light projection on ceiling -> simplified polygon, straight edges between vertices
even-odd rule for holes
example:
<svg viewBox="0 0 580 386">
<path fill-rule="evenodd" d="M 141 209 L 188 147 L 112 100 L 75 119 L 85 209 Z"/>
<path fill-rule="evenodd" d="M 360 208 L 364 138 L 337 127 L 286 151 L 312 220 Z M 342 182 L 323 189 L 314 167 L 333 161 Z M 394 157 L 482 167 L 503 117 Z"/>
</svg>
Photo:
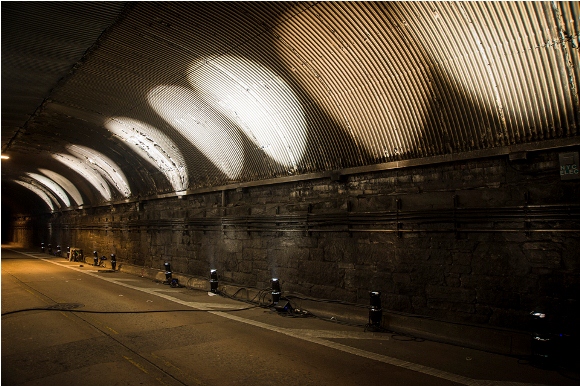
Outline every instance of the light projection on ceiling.
<svg viewBox="0 0 580 386">
<path fill-rule="evenodd" d="M 234 122 L 251 141 L 273 159 L 287 167 L 296 168 L 305 150 L 306 141 L 305 132 L 305 118 L 297 97 L 283 79 L 268 69 L 243 57 L 223 56 L 211 61 L 205 60 L 192 64 L 189 81 L 207 103 Z"/>
<path fill-rule="evenodd" d="M 226 119 L 221 119 L 209 105 L 201 97 L 198 93 L 189 88 L 174 86 L 158 86 L 149 92 L 149 102 L 155 111 L 204 154 L 216 167 L 230 178 L 234 179 L 240 175 L 243 165 L 243 156 L 242 137 L 237 128 Z"/>
<path fill-rule="evenodd" d="M 47 194 L 38 187 L 32 184 L 23 181 L 15 180 L 16 183 L 22 186 L 36 194 L 47 204 L 51 211 L 55 211 L 54 206 L 52 201 Z"/>
<path fill-rule="evenodd" d="M 231 56 L 223 56 L 211 61 L 203 59 L 192 64 L 188 78 L 192 88 L 164 85 L 151 89 L 148 98 L 154 110 L 194 145 L 218 168 L 229 177 L 233 179 L 239 176 L 243 167 L 244 157 L 244 150 L 242 146 L 244 136 L 275 161 L 295 170 L 305 151 L 306 143 L 306 121 L 298 99 L 291 89 L 281 78 L 271 71 L 250 60 Z"/>
<path fill-rule="evenodd" d="M 121 169 L 110 159 L 99 152 L 93 149 L 84 146 L 76 145 L 68 145 L 67 150 L 79 159 L 90 165 L 125 197 L 129 197 L 131 193 L 127 180 Z"/>
<path fill-rule="evenodd" d="M 63 189 L 54 181 L 44 176 L 34 173 L 27 173 L 28 176 L 34 179 L 42 184 L 50 190 L 59 198 L 60 198 L 66 207 L 70 207 L 70 201 L 67 195 Z"/>
<path fill-rule="evenodd" d="M 68 154 L 60 153 L 53 153 L 53 158 L 74 170 L 86 179 L 100 194 L 105 200 L 111 200 L 112 196 L 110 189 L 107 183 L 99 173 L 94 168 L 84 161 Z"/>
<path fill-rule="evenodd" d="M 187 189 L 188 185 L 188 175 L 185 161 L 181 153 L 171 139 L 159 130 L 152 126 L 140 121 L 134 119 L 123 117 L 118 117 L 106 123 L 106 128 L 119 138 L 128 143 L 134 145 L 132 148 L 145 160 L 160 170 L 167 178 L 175 191 L 181 191 Z"/>
<path fill-rule="evenodd" d="M 77 188 L 67 179 L 59 174 L 47 169 L 39 169 L 39 171 L 55 182 L 63 188 L 73 200 L 77 206 L 83 205 L 83 200 L 81 195 Z"/>
</svg>

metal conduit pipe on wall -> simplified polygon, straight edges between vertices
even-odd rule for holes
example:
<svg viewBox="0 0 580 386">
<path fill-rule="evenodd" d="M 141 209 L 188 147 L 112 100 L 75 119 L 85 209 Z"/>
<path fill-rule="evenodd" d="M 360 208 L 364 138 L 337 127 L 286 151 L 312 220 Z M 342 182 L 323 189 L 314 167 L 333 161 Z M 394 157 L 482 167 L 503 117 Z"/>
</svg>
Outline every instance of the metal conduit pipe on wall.
<svg viewBox="0 0 580 386">
<path fill-rule="evenodd" d="M 53 229 L 102 230 L 136 230 L 217 231 L 267 232 L 272 231 L 347 232 L 382 232 L 389 231 L 388 227 L 400 224 L 405 228 L 392 230 L 403 232 L 477 232 L 470 224 L 494 224 L 493 228 L 477 228 L 481 231 L 492 232 L 510 231 L 535 232 L 568 232 L 577 231 L 580 220 L 580 205 L 535 205 L 528 206 L 497 208 L 462 208 L 424 211 L 372 212 L 357 213 L 311 214 L 307 213 L 290 215 L 256 216 L 228 216 L 208 217 L 201 219 L 135 220 L 110 222 L 106 224 L 91 223 L 79 224 L 53 224 Z M 527 224 L 525 228 L 513 228 L 495 229 L 497 223 L 516 223 Z M 456 224 L 453 228 L 425 229 L 417 228 L 425 225 L 450 224 Z M 533 229 L 548 221 L 566 225 L 561 227 Z M 323 229 L 328 227 L 347 227 L 343 229 Z"/>
</svg>

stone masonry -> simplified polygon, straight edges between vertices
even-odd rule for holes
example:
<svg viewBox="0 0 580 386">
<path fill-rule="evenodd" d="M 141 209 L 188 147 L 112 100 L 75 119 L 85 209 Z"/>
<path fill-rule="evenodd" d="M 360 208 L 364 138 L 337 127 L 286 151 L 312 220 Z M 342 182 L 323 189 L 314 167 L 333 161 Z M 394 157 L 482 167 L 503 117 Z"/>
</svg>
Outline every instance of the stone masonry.
<svg viewBox="0 0 580 386">
<path fill-rule="evenodd" d="M 22 243 L 38 245 L 40 241 L 83 248 L 86 255 L 115 253 L 119 261 L 162 270 L 164 261 L 170 262 L 173 271 L 204 277 L 208 276 L 210 268 L 217 268 L 221 281 L 267 289 L 271 277 L 279 277 L 283 291 L 319 298 L 369 304 L 368 291 L 382 291 L 383 309 L 427 316 L 455 322 L 477 323 L 525 330 L 530 312 L 536 307 L 545 307 L 558 329 L 572 331 L 579 323 L 580 266 L 579 181 L 560 181 L 557 152 L 531 153 L 527 160 L 514 162 L 502 157 L 345 176 L 338 180 L 322 179 L 231 190 L 84 209 L 54 214 L 50 220 L 52 235 L 43 226 L 28 230 L 21 223 L 15 233 Z"/>
</svg>

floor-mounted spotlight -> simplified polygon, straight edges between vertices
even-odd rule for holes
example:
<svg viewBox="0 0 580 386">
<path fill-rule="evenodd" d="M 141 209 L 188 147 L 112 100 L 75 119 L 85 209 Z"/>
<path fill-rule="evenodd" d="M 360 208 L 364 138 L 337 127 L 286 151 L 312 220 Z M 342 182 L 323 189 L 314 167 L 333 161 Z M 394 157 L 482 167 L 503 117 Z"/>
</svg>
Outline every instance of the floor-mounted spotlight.
<svg viewBox="0 0 580 386">
<path fill-rule="evenodd" d="M 172 278 L 172 274 L 171 267 L 169 262 L 165 262 L 164 265 L 166 281 L 163 283 L 169 285 L 174 288 L 176 288 L 180 287 L 178 278 Z"/>
<path fill-rule="evenodd" d="M 172 277 L 171 267 L 169 262 L 165 262 L 164 264 L 165 272 L 165 276 L 168 283 L 171 281 Z"/>
<path fill-rule="evenodd" d="M 537 308 L 530 313 L 531 320 L 532 336 L 531 346 L 532 360 L 546 363 L 552 361 L 554 358 L 554 343 L 551 338 L 553 334 L 550 333 L 550 327 L 549 320 L 544 312 L 541 308 Z"/>
<path fill-rule="evenodd" d="M 380 300 L 381 293 L 374 291 L 369 292 L 370 298 L 369 321 L 369 326 L 376 328 L 381 328 L 382 314 L 381 298 Z"/>
<path fill-rule="evenodd" d="M 218 277 L 217 270 L 215 269 L 211 269 L 210 272 L 210 289 L 212 293 L 217 293 L 218 287 Z"/>
<path fill-rule="evenodd" d="M 279 279 L 275 278 L 271 278 L 271 287 L 272 291 L 271 294 L 272 298 L 272 302 L 273 304 L 277 304 L 279 302 L 281 294 L 281 289 Z"/>
</svg>

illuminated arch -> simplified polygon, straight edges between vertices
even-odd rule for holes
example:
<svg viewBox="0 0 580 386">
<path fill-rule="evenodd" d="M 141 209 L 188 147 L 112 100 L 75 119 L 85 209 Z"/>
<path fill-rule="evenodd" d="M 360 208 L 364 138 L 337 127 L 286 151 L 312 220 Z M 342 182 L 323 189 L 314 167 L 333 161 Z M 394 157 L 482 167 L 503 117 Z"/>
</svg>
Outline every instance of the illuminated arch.
<svg viewBox="0 0 580 386">
<path fill-rule="evenodd" d="M 106 123 L 106 128 L 119 138 L 128 143 L 135 145 L 133 148 L 142 158 L 160 170 L 168 179 L 175 191 L 181 191 L 187 189 L 188 185 L 188 173 L 184 158 L 171 139 L 162 132 L 154 127 L 143 122 L 134 119 L 123 117 L 118 117 Z"/>
<path fill-rule="evenodd" d="M 66 207 L 71 207 L 70 201 L 67 195 L 63 189 L 54 181 L 48 178 L 38 174 L 34 173 L 27 173 L 27 175 L 39 182 L 49 189 L 58 197 L 62 200 Z"/>
<path fill-rule="evenodd" d="M 79 159 L 91 165 L 93 169 L 99 173 L 107 180 L 125 197 L 129 197 L 131 193 L 127 180 L 121 169 L 113 161 L 96 150 L 83 146 L 70 144 L 66 147 L 68 151 Z"/>
<path fill-rule="evenodd" d="M 52 201 L 49 197 L 43 190 L 36 186 L 30 183 L 18 180 L 15 180 L 16 183 L 22 186 L 36 194 L 45 202 L 52 212 L 53 211 L 55 210 L 54 205 Z"/>
<path fill-rule="evenodd" d="M 243 167 L 243 155 L 242 138 L 237 128 L 226 119 L 221 119 L 209 105 L 193 89 L 175 86 L 158 86 L 150 91 L 148 99 L 150 104 L 161 117 L 201 151 L 215 166 L 230 178 L 234 179 L 240 175 Z"/>
<path fill-rule="evenodd" d="M 248 59 L 226 55 L 212 60 L 201 60 L 193 64 L 188 78 L 194 89 L 198 91 L 205 102 L 237 124 L 242 132 L 258 147 L 274 160 L 295 170 L 305 151 L 306 145 L 306 121 L 299 100 L 283 79 L 268 69 Z"/>
<path fill-rule="evenodd" d="M 39 169 L 39 171 L 54 181 L 63 188 L 78 206 L 83 205 L 84 202 L 80 193 L 74 184 L 64 177 L 59 174 L 47 169 Z"/>
<path fill-rule="evenodd" d="M 91 166 L 82 160 L 68 154 L 60 153 L 53 154 L 53 158 L 73 169 L 87 180 L 101 195 L 106 200 L 111 200 L 112 195 L 107 183 L 99 173 Z"/>
</svg>

